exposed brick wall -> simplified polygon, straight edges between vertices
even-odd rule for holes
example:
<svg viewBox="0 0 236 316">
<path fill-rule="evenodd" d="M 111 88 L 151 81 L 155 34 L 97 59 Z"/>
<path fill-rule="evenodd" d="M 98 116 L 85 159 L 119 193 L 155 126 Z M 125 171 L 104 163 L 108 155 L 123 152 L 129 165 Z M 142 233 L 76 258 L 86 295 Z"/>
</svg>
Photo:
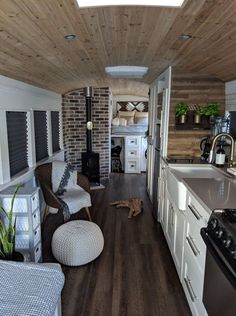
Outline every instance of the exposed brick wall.
<svg viewBox="0 0 236 316">
<path fill-rule="evenodd" d="M 71 163 L 77 170 L 81 171 L 81 153 L 86 151 L 86 109 L 84 91 L 82 88 L 77 90 L 71 91 L 63 95 L 62 114 L 65 157 L 66 162 Z M 93 151 L 100 154 L 100 178 L 107 178 L 109 175 L 109 147 L 110 149 L 109 140 L 109 108 L 110 92 L 109 88 L 94 88 L 94 96 L 92 100 L 92 110 L 93 132 L 92 131 L 93 138 L 92 145 Z"/>
</svg>

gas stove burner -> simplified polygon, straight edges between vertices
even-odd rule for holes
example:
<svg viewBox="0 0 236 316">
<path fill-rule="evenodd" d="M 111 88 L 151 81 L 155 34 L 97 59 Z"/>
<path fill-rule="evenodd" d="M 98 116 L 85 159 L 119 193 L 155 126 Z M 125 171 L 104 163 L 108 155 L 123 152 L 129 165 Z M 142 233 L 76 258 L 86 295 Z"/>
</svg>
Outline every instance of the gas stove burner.
<svg viewBox="0 0 236 316">
<path fill-rule="evenodd" d="M 232 223 L 236 223 L 236 209 L 226 209 L 224 213 L 223 212 L 223 216 L 225 219 L 226 217 L 228 221 Z"/>
</svg>

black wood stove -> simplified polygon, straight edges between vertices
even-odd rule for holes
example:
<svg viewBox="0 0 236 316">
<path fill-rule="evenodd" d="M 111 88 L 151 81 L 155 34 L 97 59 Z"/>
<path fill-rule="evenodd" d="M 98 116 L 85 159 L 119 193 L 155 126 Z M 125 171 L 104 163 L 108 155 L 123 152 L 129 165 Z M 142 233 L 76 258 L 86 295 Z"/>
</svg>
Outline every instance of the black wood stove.
<svg viewBox="0 0 236 316">
<path fill-rule="evenodd" d="M 86 101 L 86 113 L 87 129 L 86 136 L 87 152 L 83 152 L 82 155 L 82 173 L 87 176 L 90 182 L 96 185 L 100 185 L 100 172 L 99 157 L 99 153 L 96 153 L 92 151 L 92 130 L 93 126 L 92 121 L 92 102 L 93 92 L 92 87 L 87 87 L 84 89 Z"/>
</svg>

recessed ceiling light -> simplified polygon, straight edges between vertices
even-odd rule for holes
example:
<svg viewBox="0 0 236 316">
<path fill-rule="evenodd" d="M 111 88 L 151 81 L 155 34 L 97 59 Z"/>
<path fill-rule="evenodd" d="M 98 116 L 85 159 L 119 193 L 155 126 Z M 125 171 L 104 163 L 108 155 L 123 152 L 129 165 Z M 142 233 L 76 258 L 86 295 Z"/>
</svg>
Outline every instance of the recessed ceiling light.
<svg viewBox="0 0 236 316">
<path fill-rule="evenodd" d="M 68 34 L 63 37 L 67 40 L 72 40 L 76 38 L 76 35 L 74 34 Z"/>
<path fill-rule="evenodd" d="M 80 8 L 87 7 L 109 6 L 156 6 L 175 7 L 181 7 L 184 1 L 185 0 L 77 0 L 78 4 Z"/>
<path fill-rule="evenodd" d="M 187 40 L 192 38 L 192 35 L 190 34 L 181 34 L 179 37 L 179 39 L 183 40 Z"/>
<path fill-rule="evenodd" d="M 147 73 L 148 69 L 148 67 L 132 66 L 113 66 L 111 67 L 105 67 L 105 71 L 107 75 L 113 78 L 135 78 L 139 79 L 144 77 L 143 76 Z"/>
</svg>

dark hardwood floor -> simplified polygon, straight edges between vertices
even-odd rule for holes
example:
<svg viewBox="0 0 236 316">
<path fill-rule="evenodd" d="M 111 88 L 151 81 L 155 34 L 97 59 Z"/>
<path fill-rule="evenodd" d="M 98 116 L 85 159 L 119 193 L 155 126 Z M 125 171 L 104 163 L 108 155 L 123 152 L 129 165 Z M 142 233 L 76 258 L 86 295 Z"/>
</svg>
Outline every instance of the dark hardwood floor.
<svg viewBox="0 0 236 316">
<path fill-rule="evenodd" d="M 162 231 L 160 225 L 154 221 L 151 212 L 151 205 L 146 192 L 146 175 L 113 174 L 109 182 L 104 190 L 96 190 L 92 192 L 93 203 L 92 214 L 94 222 L 100 226 L 104 235 L 105 245 L 102 254 L 93 262 L 83 266 L 73 268 L 64 266 L 63 270 L 66 280 L 62 295 L 62 306 L 63 316 L 186 316 L 191 315 Z M 49 262 L 54 260 L 51 254 L 50 245 L 53 232 L 63 221 L 60 215 L 48 215 L 42 229 L 43 235 L 44 261 Z M 128 219 L 128 209 L 117 209 L 113 206 L 109 206 L 109 202 L 120 199 L 135 197 L 143 198 L 144 204 L 144 212 L 135 218 Z M 86 219 L 82 210 L 79 214 L 80 219 Z"/>
</svg>

